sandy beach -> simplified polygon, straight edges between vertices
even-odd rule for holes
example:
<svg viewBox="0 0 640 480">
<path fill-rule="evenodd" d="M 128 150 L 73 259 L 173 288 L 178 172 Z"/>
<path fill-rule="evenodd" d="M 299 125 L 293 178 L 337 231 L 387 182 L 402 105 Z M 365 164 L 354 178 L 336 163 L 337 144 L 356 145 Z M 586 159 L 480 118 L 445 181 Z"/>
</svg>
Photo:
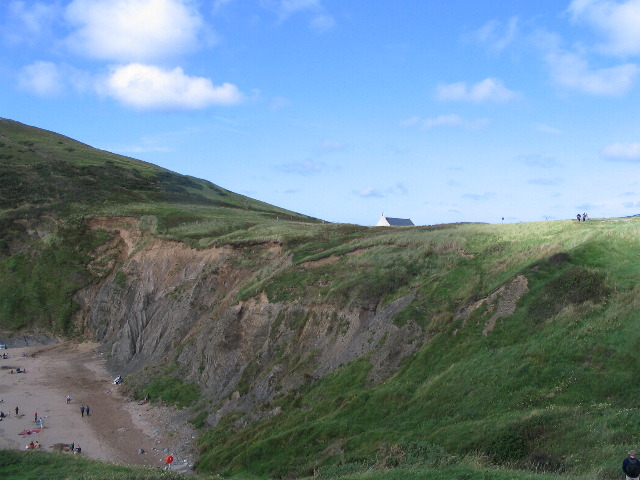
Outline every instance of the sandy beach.
<svg viewBox="0 0 640 480">
<path fill-rule="evenodd" d="M 53 450 L 52 446 L 62 443 L 80 445 L 83 455 L 91 458 L 121 464 L 130 464 L 163 467 L 165 457 L 170 454 L 175 458 L 172 470 L 191 472 L 195 454 L 195 431 L 185 421 L 185 413 L 175 409 L 147 404 L 141 405 L 121 395 L 121 386 L 113 384 L 113 375 L 106 371 L 104 357 L 97 352 L 97 344 L 89 343 L 76 344 L 64 343 L 55 345 L 14 348 L 0 350 L 0 410 L 7 415 L 0 423 L 0 449 L 23 449 L 31 441 L 38 441 L 44 450 Z M 35 412 L 44 420 L 44 428 L 40 428 L 35 421 Z M 81 405 L 89 405 L 90 416 L 81 414 Z M 39 433 L 21 434 L 24 430 L 39 430 Z M 27 373 L 15 373 L 18 367 Z M 72 398 L 70 404 L 65 400 L 68 395 Z M 8 359 L 1 358 L 6 351 Z M 20 414 L 14 413 L 17 406 Z"/>
</svg>

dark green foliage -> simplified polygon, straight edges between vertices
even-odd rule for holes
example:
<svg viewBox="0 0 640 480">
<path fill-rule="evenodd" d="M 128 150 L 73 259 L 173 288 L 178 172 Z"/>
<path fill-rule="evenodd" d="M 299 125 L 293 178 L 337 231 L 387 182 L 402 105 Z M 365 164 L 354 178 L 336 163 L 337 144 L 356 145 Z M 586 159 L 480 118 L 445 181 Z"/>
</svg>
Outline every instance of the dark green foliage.
<svg viewBox="0 0 640 480">
<path fill-rule="evenodd" d="M 199 429 L 205 426 L 206 424 L 206 418 L 208 417 L 209 413 L 208 411 L 202 411 L 196 416 L 188 422 L 194 426 L 194 427 Z"/>
<path fill-rule="evenodd" d="M 155 401 L 159 399 L 168 404 L 180 407 L 185 407 L 193 405 L 200 398 L 200 391 L 198 386 L 186 383 L 174 377 L 165 376 L 157 378 L 153 380 L 143 388 L 139 398 L 150 397 L 151 401 Z"/>
<path fill-rule="evenodd" d="M 245 394 L 250 390 L 251 386 L 256 379 L 257 374 L 260 370 L 260 366 L 258 362 L 254 360 L 254 361 L 249 363 L 244 369 L 240 380 L 237 385 L 237 389 L 240 394 Z"/>
<path fill-rule="evenodd" d="M 376 259 L 351 262 L 346 256 L 339 257 L 334 264 L 310 269 L 305 266 L 297 266 L 272 276 L 264 285 L 264 290 L 271 301 L 277 302 L 302 298 L 322 298 L 339 305 L 367 305 L 376 304 L 389 297 L 393 297 L 399 290 L 412 284 L 424 270 L 424 258 L 405 258 L 405 252 L 401 249 L 395 249 L 385 246 L 372 248 L 369 255 L 374 256 L 378 251 L 380 256 Z"/>
<path fill-rule="evenodd" d="M 611 290 L 606 284 L 605 274 L 600 271 L 584 267 L 561 263 L 559 272 L 554 271 L 558 264 L 554 259 L 548 265 L 547 271 L 534 271 L 533 278 L 543 279 L 542 287 L 535 298 L 529 305 L 529 312 L 532 318 L 537 321 L 543 321 L 557 314 L 567 305 L 578 305 L 588 302 L 599 304 L 605 301 Z"/>
<path fill-rule="evenodd" d="M 66 334 L 72 333 L 73 328 L 72 321 L 78 306 L 72 299 L 72 293 L 91 282 L 92 278 L 86 267 L 90 259 L 87 253 L 110 237 L 106 232 L 89 231 L 83 221 L 71 219 L 61 224 L 49 245 L 39 240 L 26 245 L 23 252 L 0 260 L 0 318 L 4 327 L 14 330 L 34 325 Z"/>
<path fill-rule="evenodd" d="M 127 278 L 126 274 L 122 271 L 117 271 L 114 276 L 114 282 L 117 286 L 121 288 L 125 288 L 126 286 Z"/>
</svg>

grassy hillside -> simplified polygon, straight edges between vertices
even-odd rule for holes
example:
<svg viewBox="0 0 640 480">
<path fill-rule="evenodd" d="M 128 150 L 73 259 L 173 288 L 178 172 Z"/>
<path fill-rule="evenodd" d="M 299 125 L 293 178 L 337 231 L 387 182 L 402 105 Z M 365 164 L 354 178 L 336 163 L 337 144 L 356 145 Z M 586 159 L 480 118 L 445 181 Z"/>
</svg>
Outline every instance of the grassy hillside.
<svg viewBox="0 0 640 480">
<path fill-rule="evenodd" d="M 511 225 L 460 225 L 399 230 L 312 226 L 304 233 L 281 233 L 294 253 L 295 265 L 247 287 L 247 295 L 264 290 L 271 301 L 317 299 L 345 302 L 371 302 L 374 297 L 386 302 L 411 292 L 417 296 L 409 308 L 395 318 L 396 322 L 414 321 L 423 327 L 424 344 L 395 376 L 375 386 L 367 378 L 371 366 L 366 357 L 285 396 L 266 408 L 280 407 L 283 412 L 238 430 L 239 411 L 202 436 L 200 468 L 216 471 L 278 476 L 400 467 L 444 466 L 454 459 L 474 455 L 481 464 L 606 479 L 617 477 L 621 457 L 638 442 L 637 384 L 639 323 L 638 302 L 640 223 L 637 219 L 610 219 L 579 223 L 567 221 Z M 498 320 L 492 332 L 483 333 L 499 305 L 483 303 L 466 318 L 459 317 L 460 307 L 476 303 L 521 274 L 528 278 L 528 290 L 518 302 L 515 312 Z M 313 269 L 304 265 L 309 259 L 335 258 Z M 247 235 L 237 232 L 236 242 Z"/>
<path fill-rule="evenodd" d="M 108 240 L 110 232 L 90 232 L 84 220 L 95 216 L 131 216 L 145 219 L 151 233 L 163 235 L 184 224 L 204 224 L 219 234 L 275 220 L 314 222 L 318 220 L 236 194 L 206 181 L 178 174 L 144 162 L 102 151 L 55 133 L 0 118 L 0 329 L 14 330 L 28 326 L 52 329 L 62 333 L 72 333 L 71 319 L 77 307 L 70 296 L 81 287 L 99 279 L 100 275 L 87 269 L 89 251 Z M 199 235 L 179 235 L 182 240 L 197 244 Z"/>
<path fill-rule="evenodd" d="M 249 478 L 325 477 L 371 480 L 401 478 L 618 479 L 619 465 L 628 449 L 638 447 L 640 415 L 636 407 L 640 387 L 636 381 L 638 369 L 640 253 L 640 219 L 595 219 L 588 222 L 562 221 L 507 225 L 467 224 L 395 229 L 326 224 L 237 195 L 203 181 L 178 175 L 134 160 L 108 154 L 51 133 L 0 120 L 0 211 L 2 255 L 0 259 L 0 321 L 3 328 L 45 327 L 73 334 L 74 291 L 107 275 L 88 269 L 89 252 L 112 237 L 109 231 L 89 231 L 83 218 L 104 215 L 137 217 L 151 235 L 183 241 L 197 248 L 229 244 L 244 253 L 241 269 L 254 272 L 238 294 L 238 302 L 264 294 L 269 301 L 373 309 L 380 308 L 401 297 L 411 296 L 412 302 L 392 320 L 398 324 L 414 323 L 423 334 L 415 354 L 405 359 L 398 371 L 381 383 L 370 377 L 371 365 L 366 356 L 261 406 L 264 411 L 278 411 L 257 421 L 241 412 L 231 412 L 213 429 L 202 422 L 199 468 L 204 471 Z M 292 261 L 273 266 L 258 261 L 272 244 L 277 244 Z M 501 303 L 516 282 L 527 287 L 512 297 L 513 310 Z M 302 332 L 311 316 L 296 319 L 295 329 Z"/>
<path fill-rule="evenodd" d="M 204 180 L 178 174 L 145 162 L 99 150 L 58 134 L 0 118 L 0 211 L 5 215 L 33 215 L 38 213 L 91 214 L 109 213 L 113 215 L 140 214 L 169 214 L 174 217 L 183 215 L 193 221 L 210 217 L 204 209 L 193 211 L 191 207 L 203 206 L 213 210 L 221 208 L 252 211 L 254 215 L 244 217 L 256 219 L 279 215 L 292 219 L 309 221 L 311 218 L 236 194 Z"/>
</svg>

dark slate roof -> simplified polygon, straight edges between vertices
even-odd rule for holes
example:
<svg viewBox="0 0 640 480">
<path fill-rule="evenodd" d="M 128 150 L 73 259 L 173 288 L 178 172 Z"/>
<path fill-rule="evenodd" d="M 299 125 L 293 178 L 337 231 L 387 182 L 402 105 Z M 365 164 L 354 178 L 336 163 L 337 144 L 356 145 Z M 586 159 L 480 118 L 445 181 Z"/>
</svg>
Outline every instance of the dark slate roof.
<svg viewBox="0 0 640 480">
<path fill-rule="evenodd" d="M 414 226 L 414 223 L 409 219 L 393 218 L 389 217 L 385 217 L 388 222 L 391 226 Z"/>
</svg>

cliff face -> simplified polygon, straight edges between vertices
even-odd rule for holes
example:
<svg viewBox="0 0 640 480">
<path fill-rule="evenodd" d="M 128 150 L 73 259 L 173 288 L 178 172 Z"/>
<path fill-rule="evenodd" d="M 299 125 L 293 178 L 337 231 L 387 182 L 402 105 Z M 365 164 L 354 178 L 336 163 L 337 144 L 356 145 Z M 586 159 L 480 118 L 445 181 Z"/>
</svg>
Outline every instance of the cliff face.
<svg viewBox="0 0 640 480">
<path fill-rule="evenodd" d="M 241 410 L 253 416 L 268 414 L 268 404 L 274 397 L 329 373 L 342 365 L 368 354 L 372 367 L 369 380 L 375 384 L 390 375 L 404 357 L 410 354 L 426 340 L 421 329 L 410 321 L 400 327 L 393 322 L 393 317 L 411 302 L 412 294 L 383 307 L 372 305 L 343 308 L 326 303 L 299 301 L 273 303 L 263 294 L 245 301 L 236 301 L 238 292 L 256 273 L 257 269 L 275 265 L 281 267 L 291 262 L 290 256 L 277 245 L 267 244 L 246 249 L 229 247 L 195 250 L 182 243 L 158 240 L 139 231 L 134 224 L 124 219 L 94 221 L 93 226 L 117 231 L 116 237 L 95 253 L 97 263 L 105 264 L 111 258 L 111 272 L 99 282 L 77 293 L 76 301 L 82 306 L 77 321 L 109 351 L 111 369 L 122 374 L 137 372 L 147 365 L 175 365 L 185 381 L 198 384 L 216 410 L 208 419 L 212 424 L 229 411 Z M 253 268 L 245 267 L 247 256 L 252 256 Z"/>
</svg>

